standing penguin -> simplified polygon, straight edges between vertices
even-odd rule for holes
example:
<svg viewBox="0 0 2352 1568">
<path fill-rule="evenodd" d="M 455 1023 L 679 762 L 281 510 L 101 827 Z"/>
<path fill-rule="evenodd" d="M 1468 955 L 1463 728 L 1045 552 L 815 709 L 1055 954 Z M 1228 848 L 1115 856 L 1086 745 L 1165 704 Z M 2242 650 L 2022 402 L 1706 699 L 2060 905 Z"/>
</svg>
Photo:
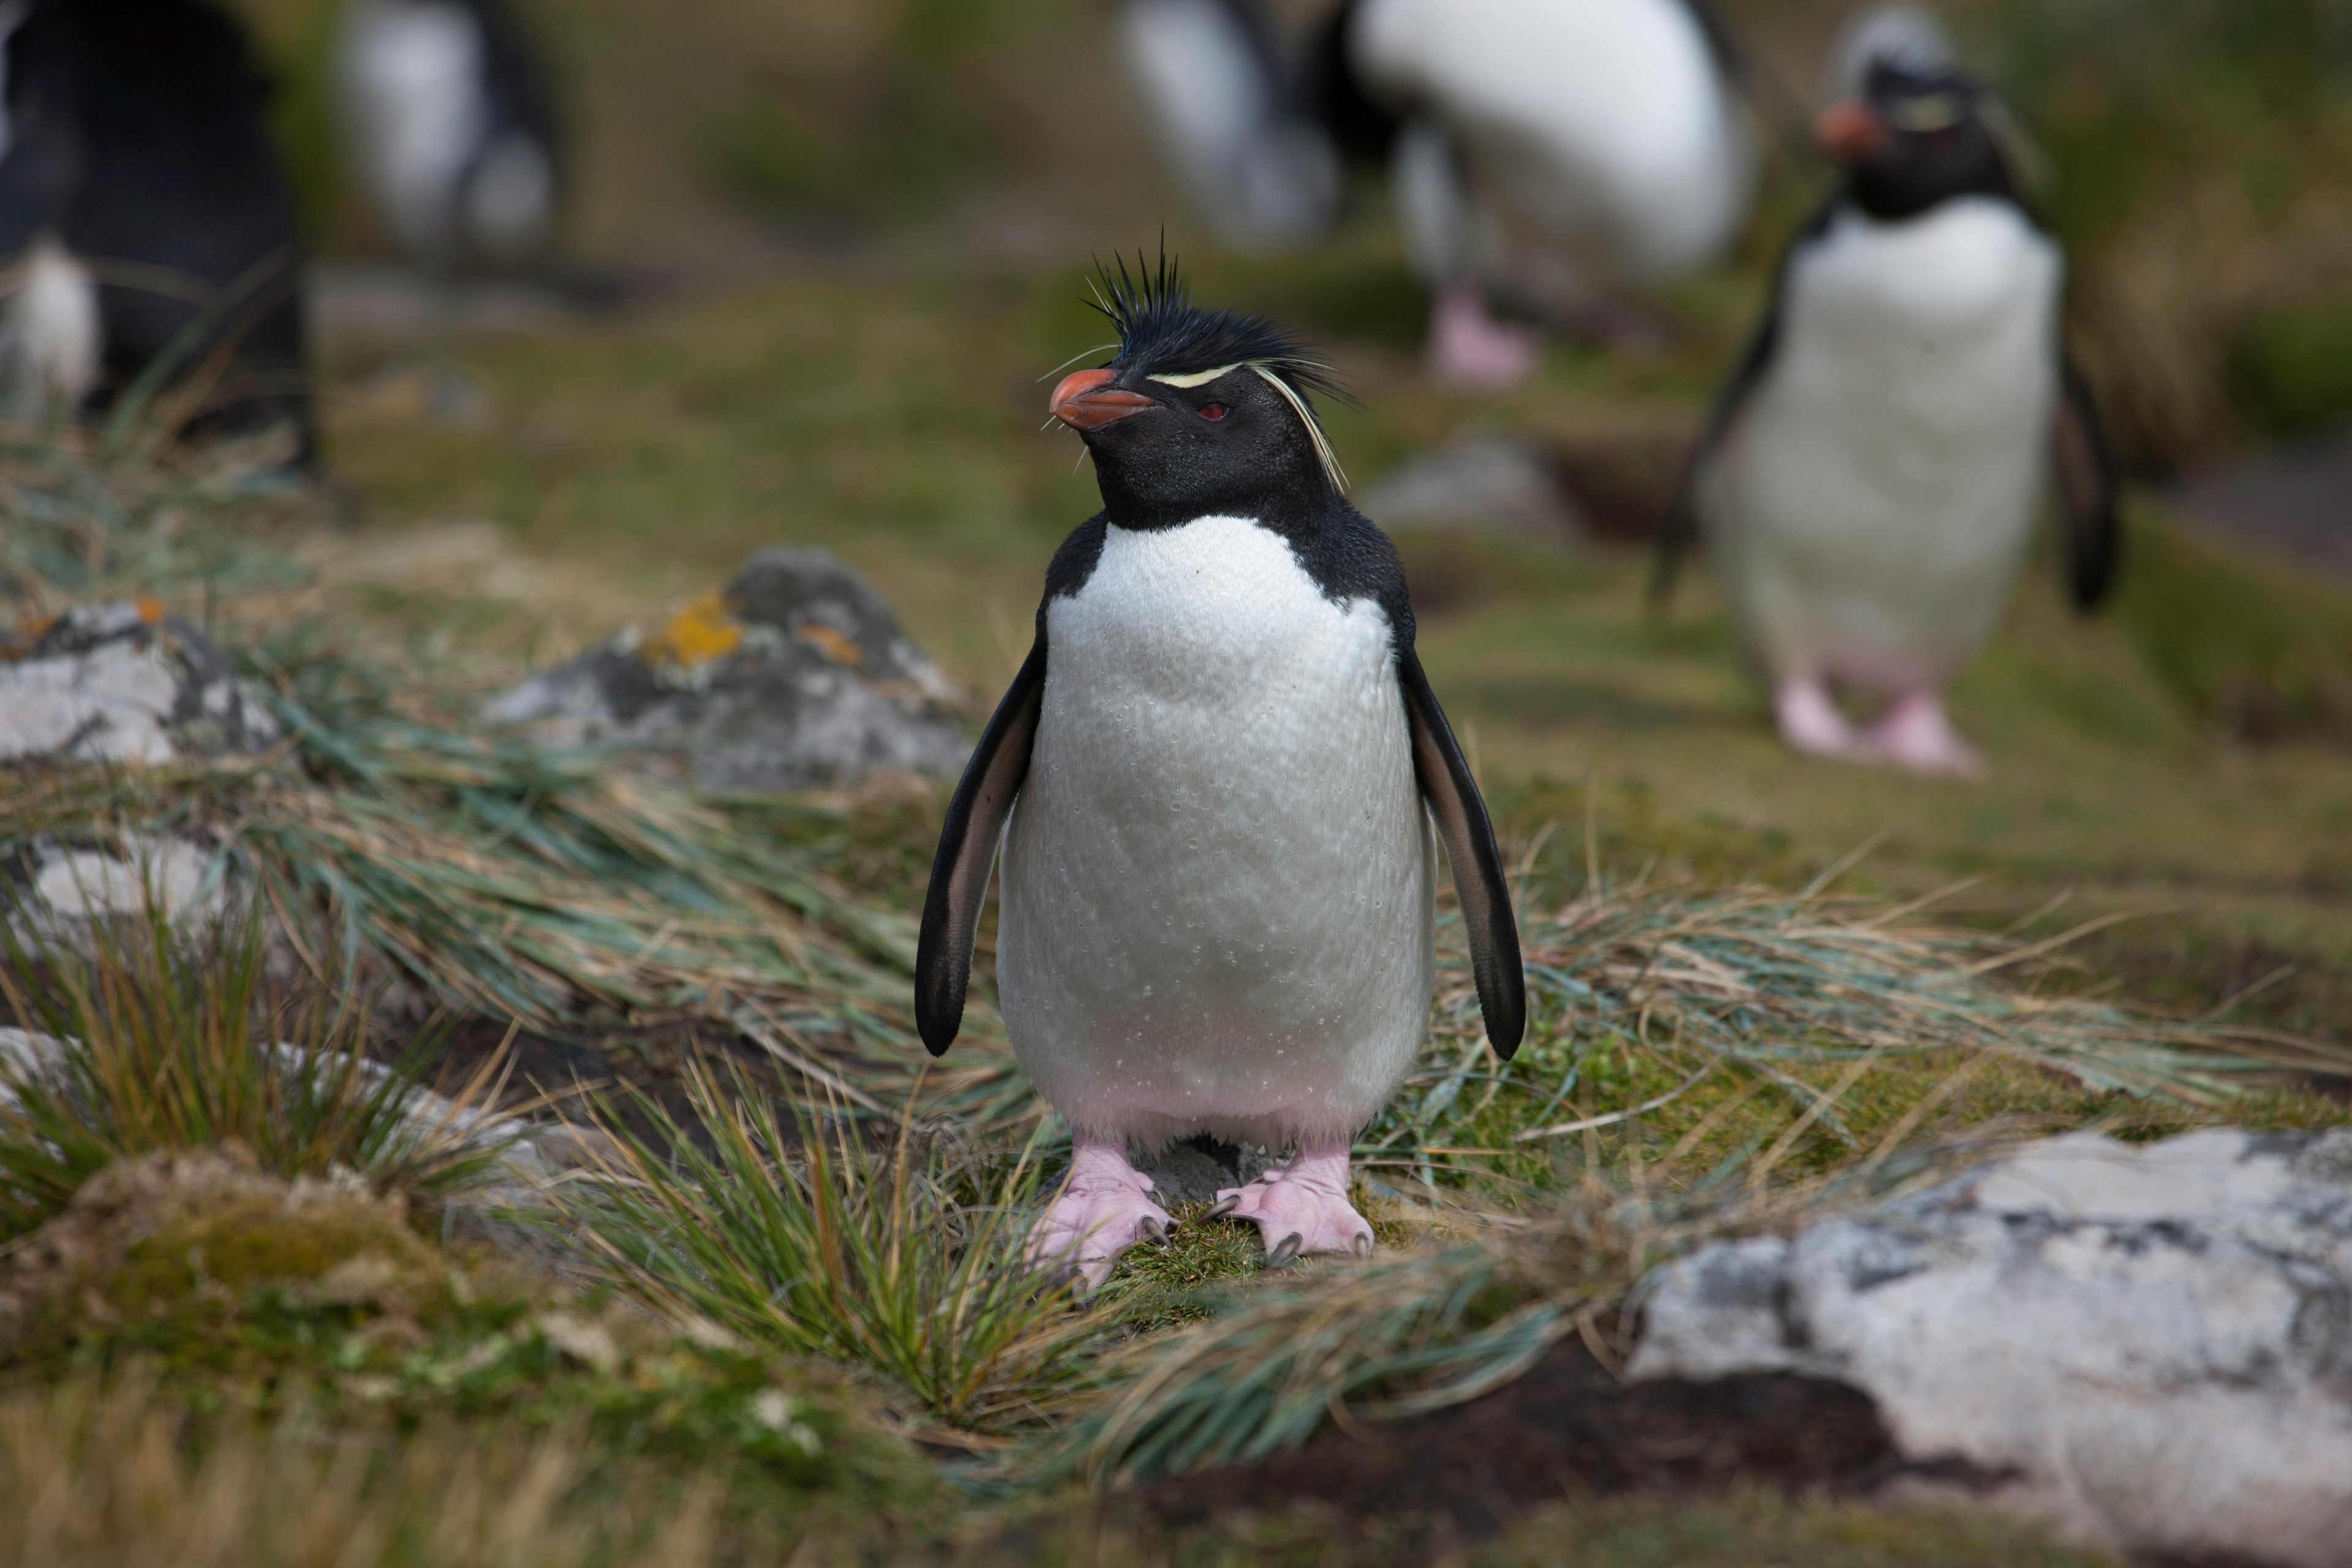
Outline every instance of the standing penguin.
<svg viewBox="0 0 2352 1568">
<path fill-rule="evenodd" d="M 1106 279 L 1118 355 L 1059 383 L 1050 410 L 1092 454 L 1105 508 L 1069 536 L 1049 565 L 1032 650 L 990 722 L 949 807 L 922 921 L 915 994 L 919 1032 L 934 1055 L 946 1051 L 960 1028 L 976 926 L 1002 836 L 1003 896 L 997 953 L 1002 1007 L 1017 1058 L 1074 1134 L 1071 1178 L 1032 1235 L 1032 1255 L 1100 1282 L 1118 1252 L 1172 1223 L 1128 1155 L 1197 1132 L 1294 1151 L 1287 1163 L 1221 1197 L 1213 1212 L 1257 1223 L 1274 1262 L 1303 1253 L 1370 1251 L 1371 1228 L 1348 1202 L 1349 1145 L 1409 1072 L 1425 1031 L 1433 976 L 1433 819 L 1455 877 L 1489 1043 L 1507 1059 L 1523 1033 L 1524 984 L 1509 895 L 1483 803 L 1417 658 L 1402 563 L 1389 539 L 1351 507 L 1309 398 L 1328 384 L 1293 337 L 1263 320 L 1193 307 L 1165 261 L 1139 282 Z"/>
<path fill-rule="evenodd" d="M 343 9 L 338 58 L 352 145 L 375 207 L 404 251 L 430 266 L 511 268 L 535 260 L 552 244 L 560 217 L 561 170 L 551 96 L 529 41 L 502 0 L 349 0 Z"/>
<path fill-rule="evenodd" d="M 300 251 L 290 195 L 265 123 L 267 88 L 235 23 L 210 5 L 193 0 L 16 0 L 0 62 L 5 68 L 5 153 L 0 153 L 0 255 L 19 270 L 4 318 L 9 377 L 20 405 L 37 395 L 103 407 L 142 382 L 190 384 L 203 399 L 182 426 L 184 435 L 249 435 L 278 426 L 291 430 L 294 460 L 308 460 L 314 442 L 299 296 Z"/>
<path fill-rule="evenodd" d="M 1683 543 L 1702 534 L 1754 658 L 1769 680 L 1780 734 L 1799 752 L 1895 763 L 1922 772 L 1976 773 L 1982 762 L 1948 721 L 1940 690 L 1994 629 L 2026 549 L 2044 477 L 2054 471 L 2066 523 L 2073 597 L 2085 610 L 2105 595 L 2114 574 L 2119 531 L 2111 463 L 2095 410 L 2062 346 L 2062 251 L 2023 204 L 2019 160 L 2002 108 L 1983 87 L 1959 73 L 1932 17 L 1906 7 L 1874 14 L 1854 33 L 1837 78 L 1846 96 L 1820 116 L 1820 141 L 1846 171 L 1843 188 L 1782 257 L 1769 313 L 1712 412 L 1662 554 L 1661 588 Z M 1884 713 L 1858 730 L 1832 698 L 1839 687 L 1885 700 Z"/>
<path fill-rule="evenodd" d="M 1628 318 L 1615 299 L 1622 286 L 1679 276 L 1718 255 L 1745 218 L 1754 182 L 1752 135 L 1732 88 L 1739 63 L 1707 0 L 1345 0 L 1319 30 L 1301 68 L 1285 71 L 1254 0 L 1128 0 L 1123 11 L 1129 68 L 1164 147 L 1222 235 L 1241 245 L 1290 244 L 1328 231 L 1341 212 L 1337 172 L 1342 155 L 1388 166 L 1412 263 L 1433 292 L 1429 359 L 1440 378 L 1468 385 L 1506 385 L 1535 369 L 1538 342 L 1532 330 L 1496 320 L 1489 300 L 1505 300 L 1594 336 L 1623 331 Z"/>
</svg>

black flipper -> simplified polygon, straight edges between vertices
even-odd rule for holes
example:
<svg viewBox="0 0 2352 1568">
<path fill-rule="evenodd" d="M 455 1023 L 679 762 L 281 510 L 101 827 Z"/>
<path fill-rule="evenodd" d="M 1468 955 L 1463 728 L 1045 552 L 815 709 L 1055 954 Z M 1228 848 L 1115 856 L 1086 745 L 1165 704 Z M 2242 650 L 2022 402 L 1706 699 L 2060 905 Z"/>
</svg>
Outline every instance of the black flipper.
<svg viewBox="0 0 2352 1568">
<path fill-rule="evenodd" d="M 1046 664 L 1046 645 L 1041 615 L 1037 639 L 982 735 L 950 802 L 934 862 L 920 929 L 917 963 L 915 1006 L 919 1034 L 933 1057 L 943 1056 L 957 1037 L 966 1000 L 974 941 L 1000 837 L 1028 770 L 1042 703 Z"/>
<path fill-rule="evenodd" d="M 1526 1012 L 1525 984 L 1518 937 L 1507 879 L 1482 797 L 1414 651 L 1408 645 L 1397 656 L 1418 782 L 1449 858 L 1471 952 L 1472 964 L 1489 1043 L 1499 1058 L 1508 1061 L 1523 1038 Z"/>
<path fill-rule="evenodd" d="M 2113 586 L 2122 543 L 2116 464 L 2105 427 L 2087 384 L 2070 356 L 2062 355 L 2060 398 L 2053 436 L 2053 475 L 2065 523 L 2070 590 L 2076 608 L 2086 612 L 2096 607 Z"/>
<path fill-rule="evenodd" d="M 1824 204 L 1785 247 L 1776 266 L 1765 314 L 1714 400 L 1688 459 L 1656 546 L 1649 595 L 1654 608 L 1663 610 L 1670 601 L 1683 555 L 1697 543 L 1698 532 L 1695 490 L 1704 466 L 1722 443 L 1771 364 L 1779 346 L 1790 271 L 1801 249 L 1828 230 L 1839 197 Z"/>
</svg>

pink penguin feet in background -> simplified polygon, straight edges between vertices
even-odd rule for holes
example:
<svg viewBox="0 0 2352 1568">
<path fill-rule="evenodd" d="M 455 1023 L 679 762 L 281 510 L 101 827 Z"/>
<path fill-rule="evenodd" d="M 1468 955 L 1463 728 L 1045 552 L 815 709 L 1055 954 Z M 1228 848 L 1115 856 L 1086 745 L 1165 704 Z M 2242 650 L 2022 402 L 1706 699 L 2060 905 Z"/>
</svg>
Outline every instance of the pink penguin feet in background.
<svg viewBox="0 0 2352 1568">
<path fill-rule="evenodd" d="M 1861 754 L 1861 741 L 1822 682 L 1816 679 L 1785 680 L 1774 691 L 1774 710 L 1779 733 L 1789 748 L 1805 754 L 1847 758 Z"/>
<path fill-rule="evenodd" d="M 1118 1145 L 1081 1138 L 1074 1147 L 1071 1172 L 1065 1187 L 1032 1228 L 1025 1251 L 1031 1265 L 1078 1275 L 1088 1291 L 1097 1288 L 1107 1279 L 1117 1256 L 1138 1242 L 1163 1240 L 1175 1223 L 1152 1197 L 1153 1182 L 1132 1166 Z"/>
<path fill-rule="evenodd" d="M 1872 728 L 1864 742 L 1868 754 L 1920 773 L 1977 777 L 1985 772 L 1982 755 L 1953 730 L 1937 693 L 1922 689 L 1900 698 Z"/>
<path fill-rule="evenodd" d="M 1499 321 L 1489 312 L 1483 294 L 1475 284 L 1454 283 L 1440 290 L 1433 303 L 1428 349 L 1431 374 L 1442 384 L 1470 390 L 1505 390 L 1524 383 L 1536 373 L 1541 360 L 1541 338 L 1534 328 Z"/>
<path fill-rule="evenodd" d="M 1331 1148 L 1301 1149 L 1286 1165 L 1269 1170 L 1242 1188 L 1220 1190 L 1216 1204 L 1204 1216 L 1245 1219 L 1259 1226 L 1266 1249 L 1266 1265 L 1276 1268 L 1307 1254 L 1349 1254 L 1370 1258 L 1375 1245 L 1370 1225 L 1348 1203 L 1349 1147 L 1344 1142 Z"/>
</svg>

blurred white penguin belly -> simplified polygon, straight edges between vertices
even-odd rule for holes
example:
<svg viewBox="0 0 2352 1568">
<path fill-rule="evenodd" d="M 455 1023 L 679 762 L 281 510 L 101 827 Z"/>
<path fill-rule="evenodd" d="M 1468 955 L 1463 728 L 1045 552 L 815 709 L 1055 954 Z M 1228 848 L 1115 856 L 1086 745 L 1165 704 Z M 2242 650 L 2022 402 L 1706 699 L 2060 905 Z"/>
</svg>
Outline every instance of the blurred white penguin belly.
<svg viewBox="0 0 2352 1568">
<path fill-rule="evenodd" d="M 1713 555 L 1756 655 L 1775 678 L 1826 677 L 1896 692 L 1937 683 L 1967 659 L 1997 623 L 2030 536 L 2057 393 L 2056 315 L 2063 265 L 2057 249 L 2010 204 L 1967 197 L 1906 223 L 1882 224 L 1847 214 L 1792 259 L 1773 363 L 1703 476 L 1696 497 Z"/>
<path fill-rule="evenodd" d="M 1175 529 L 1135 532 L 1110 526 L 1097 569 L 1078 594 L 1049 604 L 1047 673 L 1032 763 L 1005 836 L 998 965 L 1003 1009 L 1016 1053 L 1042 1093 L 1080 1131 L 1150 1147 L 1200 1131 L 1275 1145 L 1302 1135 L 1350 1135 L 1372 1117 L 1410 1068 L 1425 1029 L 1433 974 L 1433 844 L 1417 789 L 1386 614 L 1373 602 L 1327 599 L 1278 536 L 1244 519 L 1209 516 Z"/>
<path fill-rule="evenodd" d="M 1754 163 L 1748 134 L 1713 61 L 1703 28 L 1684 0 L 1364 0 L 1352 32 L 1352 58 L 1377 91 L 1436 117 L 1468 156 L 1474 200 L 1490 211 L 1471 247 L 1507 268 L 1525 237 L 1587 247 L 1613 272 L 1635 279 L 1671 275 L 1702 263 L 1726 245 L 1746 212 Z"/>
</svg>

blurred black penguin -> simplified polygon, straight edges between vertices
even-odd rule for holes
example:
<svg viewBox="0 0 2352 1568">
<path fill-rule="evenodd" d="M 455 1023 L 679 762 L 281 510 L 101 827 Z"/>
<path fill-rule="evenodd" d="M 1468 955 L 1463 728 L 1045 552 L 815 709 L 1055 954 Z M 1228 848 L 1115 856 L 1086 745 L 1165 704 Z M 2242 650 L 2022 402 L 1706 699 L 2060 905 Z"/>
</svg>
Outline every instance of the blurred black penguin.
<svg viewBox="0 0 2352 1568">
<path fill-rule="evenodd" d="M 1003 886 L 996 961 L 1003 1012 L 1018 1059 L 1075 1139 L 1071 1180 L 1032 1235 L 1032 1255 L 1100 1282 L 1116 1253 L 1171 1224 L 1128 1153 L 1202 1131 L 1294 1152 L 1287 1164 L 1222 1197 L 1216 1211 L 1257 1223 L 1275 1262 L 1303 1252 L 1370 1252 L 1372 1232 L 1348 1201 L 1350 1143 L 1410 1071 L 1426 1028 L 1433 978 L 1433 820 L 1454 869 L 1489 1041 L 1507 1058 L 1523 1031 L 1523 980 L 1512 908 L 1483 804 L 1417 658 L 1402 563 L 1388 538 L 1349 505 L 1309 396 L 1328 384 L 1289 335 L 1255 318 L 1193 308 L 1165 263 L 1139 284 L 1106 279 L 1119 345 L 1109 364 L 1063 379 L 1049 405 L 1093 455 L 1105 507 L 1066 540 L 1049 565 L 1032 650 L 985 731 L 948 810 L 922 921 L 916 992 L 919 1029 L 935 1055 L 953 1042 L 961 1016 L 976 927 L 1001 836 Z"/>
<path fill-rule="evenodd" d="M 339 58 L 350 141 L 376 209 L 400 245 L 413 258 L 437 268 L 516 268 L 541 258 L 553 243 L 560 220 L 562 174 L 551 98 L 530 43 L 503 0 L 348 0 L 342 11 Z"/>
<path fill-rule="evenodd" d="M 1735 89 L 1743 68 L 1708 0 L 1344 0 L 1321 26 L 1299 69 L 1285 70 L 1255 0 L 1127 0 L 1121 13 L 1129 68 L 1166 154 L 1223 237 L 1248 247 L 1292 243 L 1327 232 L 1340 213 L 1342 154 L 1387 165 L 1412 263 L 1433 292 L 1430 363 L 1443 379 L 1471 385 L 1507 384 L 1534 370 L 1536 335 L 1492 316 L 1490 296 L 1532 307 L 1591 336 L 1623 331 L 1629 320 L 1616 299 L 1622 286 L 1677 277 L 1717 257 L 1743 223 L 1753 190 L 1754 140 Z"/>
<path fill-rule="evenodd" d="M 1662 587 L 1679 545 L 1701 533 L 1755 658 L 1770 681 L 1780 733 L 1796 750 L 1950 773 L 1975 773 L 1980 759 L 1948 722 L 1940 690 L 1994 629 L 2026 549 L 2045 477 L 2054 473 L 2066 523 L 2073 597 L 2087 609 L 2105 594 L 2116 566 L 2118 525 L 2110 461 L 2095 409 L 2062 344 L 2062 251 L 2025 206 L 2020 144 L 1989 90 L 1958 71 L 1933 16 L 1906 6 L 1872 14 L 1852 34 L 1836 77 L 1843 97 L 1820 117 L 1821 142 L 1846 171 L 1843 188 L 1783 256 L 1768 316 L 1724 392 L 1705 431 L 1662 563 Z M 1885 700 L 1887 708 L 1871 727 L 1858 731 L 1832 699 L 1837 688 Z"/>
<path fill-rule="evenodd" d="M 235 23 L 201 0 L 40 0 L 17 9 L 5 45 L 5 142 L 0 156 L 0 253 L 23 268 L 0 327 L 16 404 L 46 398 L 105 407 L 134 385 L 175 384 L 194 399 L 181 427 L 186 436 L 247 435 L 279 426 L 289 432 L 289 458 L 307 462 L 314 446 L 299 293 L 301 255 L 288 184 L 265 125 L 267 88 Z"/>
</svg>

